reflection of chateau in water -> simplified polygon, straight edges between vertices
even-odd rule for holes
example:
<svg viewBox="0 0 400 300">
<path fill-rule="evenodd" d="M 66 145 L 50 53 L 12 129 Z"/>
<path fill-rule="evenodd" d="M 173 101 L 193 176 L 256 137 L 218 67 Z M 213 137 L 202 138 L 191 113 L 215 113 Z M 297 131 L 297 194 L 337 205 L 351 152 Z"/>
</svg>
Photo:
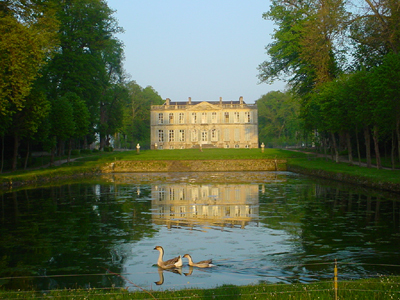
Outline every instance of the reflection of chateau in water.
<svg viewBox="0 0 400 300">
<path fill-rule="evenodd" d="M 203 185 L 183 184 L 161 184 L 152 186 L 152 198 L 153 222 L 157 224 L 165 224 L 169 227 L 176 225 L 189 227 L 201 225 L 209 225 L 223 227 L 227 226 L 230 227 L 237 225 L 243 228 L 250 221 L 254 218 L 258 218 L 259 212 L 259 206 L 258 184 L 209 184 Z"/>
</svg>

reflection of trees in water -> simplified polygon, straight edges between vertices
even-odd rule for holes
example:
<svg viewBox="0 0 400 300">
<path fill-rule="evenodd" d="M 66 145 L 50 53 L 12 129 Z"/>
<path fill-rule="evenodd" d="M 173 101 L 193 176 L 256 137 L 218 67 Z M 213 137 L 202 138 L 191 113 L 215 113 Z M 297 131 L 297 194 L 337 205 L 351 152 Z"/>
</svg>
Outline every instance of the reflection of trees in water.
<svg viewBox="0 0 400 300">
<path fill-rule="evenodd" d="M 364 262 L 369 264 L 364 269 L 375 270 L 372 264 L 400 264 L 400 260 L 393 259 L 393 254 L 398 252 L 398 237 L 400 230 L 399 224 L 400 210 L 400 203 L 396 200 L 384 198 L 375 192 L 362 193 L 336 187 L 317 186 L 315 196 L 315 200 L 309 201 L 305 208 L 304 219 L 302 223 L 302 244 L 307 254 L 321 256 L 328 255 L 346 262 Z M 399 272 L 389 268 L 388 272 Z M 380 266 L 378 272 L 384 272 Z M 348 266 L 351 268 L 356 266 Z"/>
<path fill-rule="evenodd" d="M 26 190 L 3 194 L 0 205 L 2 213 L 1 221 L 0 244 L 1 262 L 0 277 L 41 275 L 45 276 L 58 275 L 105 273 L 105 268 L 110 268 L 119 273 L 126 255 L 124 248 L 118 245 L 131 241 L 139 240 L 146 235 L 151 235 L 151 217 L 147 214 L 141 214 L 148 211 L 150 207 L 149 201 L 139 201 L 149 196 L 150 192 L 149 188 L 142 188 L 142 194 L 133 193 L 131 186 L 96 185 L 78 184 L 38 189 Z M 109 276 L 88 276 L 83 277 L 49 277 L 44 280 L 25 279 L 20 281 L 12 280 L 5 287 L 14 289 L 23 288 L 27 285 L 37 285 L 45 289 L 56 284 L 58 288 L 71 287 L 103 286 L 122 285 L 122 279 Z"/>
</svg>

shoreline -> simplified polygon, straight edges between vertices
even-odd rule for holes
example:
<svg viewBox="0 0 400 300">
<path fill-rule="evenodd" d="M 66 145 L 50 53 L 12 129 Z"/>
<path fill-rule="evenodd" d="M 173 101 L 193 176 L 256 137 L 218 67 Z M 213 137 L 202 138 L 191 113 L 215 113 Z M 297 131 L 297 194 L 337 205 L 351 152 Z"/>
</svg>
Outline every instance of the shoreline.
<svg viewBox="0 0 400 300">
<path fill-rule="evenodd" d="M 54 185 L 77 180 L 99 178 L 103 176 L 115 174 L 118 178 L 123 174 L 151 173 L 158 178 L 156 174 L 186 172 L 204 173 L 217 172 L 243 172 L 243 176 L 252 172 L 265 172 L 288 171 L 305 175 L 342 182 L 349 184 L 367 187 L 390 192 L 400 193 L 400 181 L 379 177 L 380 171 L 393 177 L 399 177 L 399 170 L 377 170 L 373 171 L 364 167 L 356 166 L 350 166 L 345 163 L 336 163 L 297 158 L 293 159 L 243 159 L 169 160 L 119 160 L 97 163 L 93 165 L 79 166 L 70 165 L 49 169 L 43 169 L 42 173 L 37 173 L 33 170 L 20 174 L 7 173 L 0 177 L 0 189 L 4 191 L 19 188 L 34 188 L 50 184 Z M 372 175 L 367 173 L 376 172 Z M 153 176 L 149 175 L 147 179 Z"/>
</svg>

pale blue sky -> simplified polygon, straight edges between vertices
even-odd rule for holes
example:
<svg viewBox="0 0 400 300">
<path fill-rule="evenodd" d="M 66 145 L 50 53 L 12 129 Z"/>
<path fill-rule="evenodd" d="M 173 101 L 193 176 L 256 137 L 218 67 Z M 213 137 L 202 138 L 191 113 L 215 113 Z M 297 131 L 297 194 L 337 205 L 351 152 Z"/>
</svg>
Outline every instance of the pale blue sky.
<svg viewBox="0 0 400 300">
<path fill-rule="evenodd" d="M 109 7 L 116 11 L 114 16 L 118 19 L 119 25 L 125 29 L 125 33 L 118 36 L 125 43 L 125 69 L 138 84 L 143 87 L 150 85 L 158 92 L 163 99 L 168 98 L 174 101 L 187 100 L 188 96 L 195 100 L 218 100 L 220 96 L 225 100 L 238 100 L 241 95 L 247 103 L 252 103 L 271 90 L 283 90 L 285 86 L 282 82 L 271 85 L 258 83 L 256 67 L 266 59 L 265 46 L 271 42 L 272 22 L 264 20 L 261 15 L 269 9 L 270 4 L 268 0 L 115 0 L 107 0 Z"/>
</svg>

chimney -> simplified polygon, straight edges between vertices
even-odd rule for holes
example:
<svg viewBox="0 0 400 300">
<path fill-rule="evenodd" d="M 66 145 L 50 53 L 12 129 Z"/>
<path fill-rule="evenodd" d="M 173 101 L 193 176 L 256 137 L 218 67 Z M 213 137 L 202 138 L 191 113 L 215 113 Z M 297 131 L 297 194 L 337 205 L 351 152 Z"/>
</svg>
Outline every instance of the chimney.
<svg viewBox="0 0 400 300">
<path fill-rule="evenodd" d="M 222 97 L 220 97 L 219 100 L 219 104 L 222 105 Z"/>
<path fill-rule="evenodd" d="M 170 105 L 170 98 L 166 98 L 166 102 L 165 103 L 166 105 Z"/>
<path fill-rule="evenodd" d="M 241 95 L 239 99 L 241 105 L 242 103 L 243 105 L 243 97 Z"/>
<path fill-rule="evenodd" d="M 190 106 L 191 102 L 191 97 L 188 97 L 188 103 Z"/>
</svg>

